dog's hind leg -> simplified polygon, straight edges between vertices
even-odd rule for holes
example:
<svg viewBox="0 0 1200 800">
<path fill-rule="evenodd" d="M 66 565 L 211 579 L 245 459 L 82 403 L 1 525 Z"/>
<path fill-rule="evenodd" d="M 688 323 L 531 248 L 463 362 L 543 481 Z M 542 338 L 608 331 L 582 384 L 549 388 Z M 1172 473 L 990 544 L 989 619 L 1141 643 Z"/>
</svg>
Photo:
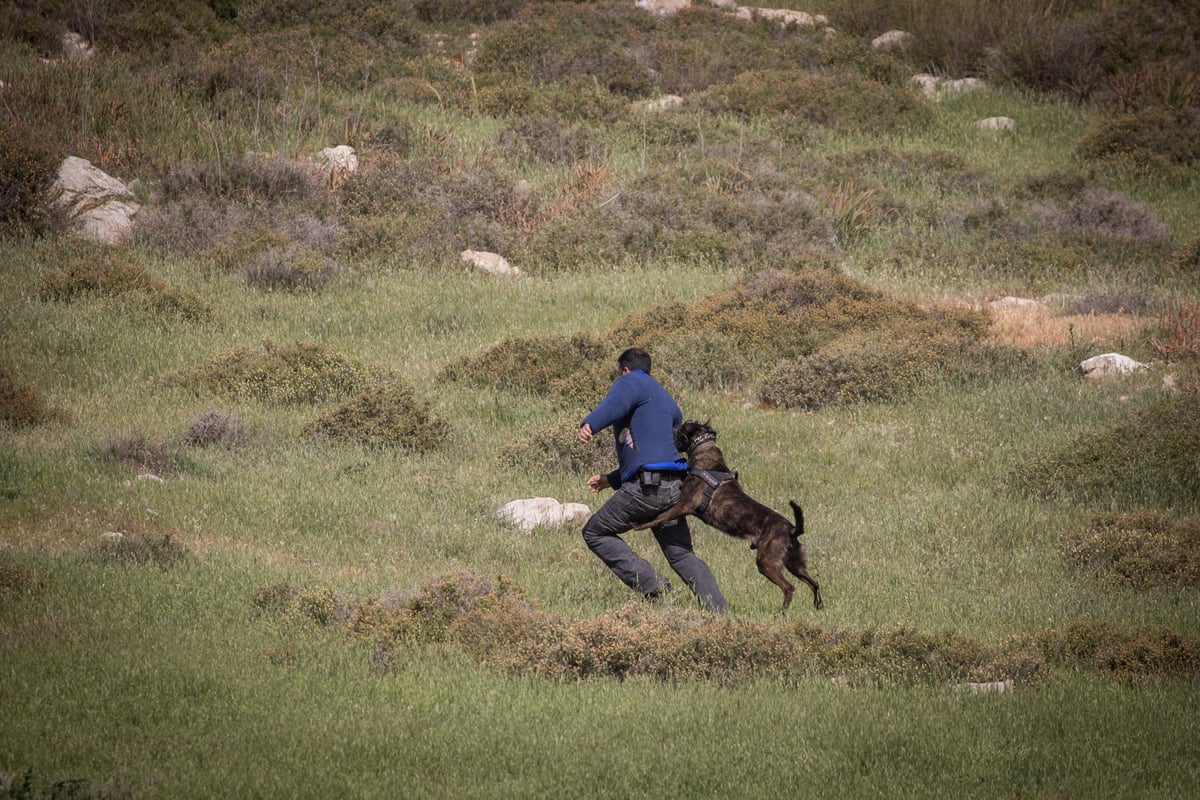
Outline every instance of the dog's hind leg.
<svg viewBox="0 0 1200 800">
<path fill-rule="evenodd" d="M 781 567 L 781 560 L 778 556 L 772 557 L 771 552 L 773 548 L 766 547 L 758 550 L 756 561 L 759 572 L 765 577 L 780 588 L 785 598 L 778 613 L 784 613 L 791 604 L 795 586 L 787 580 Z"/>
<path fill-rule="evenodd" d="M 812 590 L 814 599 L 814 607 L 819 610 L 823 608 L 823 601 L 817 581 L 810 576 L 807 570 L 807 561 L 806 552 L 803 544 L 794 538 L 783 563 L 792 574 L 809 585 Z"/>
</svg>

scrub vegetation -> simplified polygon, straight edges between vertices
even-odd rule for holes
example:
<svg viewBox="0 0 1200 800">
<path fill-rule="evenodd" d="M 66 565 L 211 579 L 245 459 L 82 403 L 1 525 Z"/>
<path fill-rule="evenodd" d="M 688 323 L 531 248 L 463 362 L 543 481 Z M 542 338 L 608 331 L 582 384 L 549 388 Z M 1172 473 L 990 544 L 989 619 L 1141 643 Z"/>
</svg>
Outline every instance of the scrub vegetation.
<svg viewBox="0 0 1200 800">
<path fill-rule="evenodd" d="M 697 2 L 677 14 L 657 16 L 624 1 L 147 0 L 139 3 L 13 2 L 0 9 L 0 714 L 0 798 L 75 797 L 835 797 L 1180 797 L 1200 783 L 1195 711 L 1200 668 L 1200 306 L 1200 12 L 1183 2 L 902 2 L 765 3 L 826 16 L 811 27 Z M 709 420 L 748 494 L 777 509 L 803 504 L 810 564 L 827 600 L 822 612 L 798 601 L 783 618 L 746 545 L 694 521 L 693 536 L 733 609 L 713 618 L 678 590 L 650 605 L 634 598 L 587 550 L 573 524 L 518 530 L 495 516 L 511 499 L 547 497 L 599 507 L 585 480 L 612 467 L 606 434 L 585 446 L 574 437 L 580 419 L 608 390 L 618 352 L 641 345 L 689 418 Z M 50 190 L 64 157 L 77 155 L 125 182 L 140 208 L 132 234 L 108 246 L 80 239 Z M 1125 354 L 1146 368 L 1099 380 L 1079 373 L 1085 358 Z M 521 275 L 474 272 L 463 250 L 500 253 Z M 334 171 L 320 153 L 337 144 L 355 148 L 357 171 Z M 667 571 L 649 533 L 630 533 L 633 547 Z M 905 47 L 875 48 L 872 39 L 895 28 L 914 34 Z M 1004 115 L 1015 130 L 981 129 L 978 120 Z M 83 57 L 63 43 L 70 32 L 92 47 Z M 915 74 L 943 79 L 941 91 L 926 93 Z M 972 92 L 944 88 L 962 77 L 981 81 Z"/>
</svg>

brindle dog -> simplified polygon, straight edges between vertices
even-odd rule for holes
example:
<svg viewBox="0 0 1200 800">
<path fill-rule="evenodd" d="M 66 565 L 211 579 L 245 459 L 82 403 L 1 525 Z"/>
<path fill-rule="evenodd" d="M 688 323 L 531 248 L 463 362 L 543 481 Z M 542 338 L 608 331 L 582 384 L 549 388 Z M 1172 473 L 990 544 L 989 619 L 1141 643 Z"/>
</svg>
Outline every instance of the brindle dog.
<svg viewBox="0 0 1200 800">
<path fill-rule="evenodd" d="M 757 551 L 757 565 L 759 572 L 782 590 L 785 599 L 779 613 L 786 611 L 792 600 L 794 585 L 785 578 L 784 567 L 812 588 L 815 609 L 823 608 L 819 585 L 808 573 L 806 549 L 798 537 L 803 534 L 804 525 L 802 508 L 793 501 L 789 501 L 795 517 L 795 526 L 775 511 L 749 497 L 742 489 L 734 473 L 725 465 L 722 452 L 716 444 L 716 433 L 708 423 L 687 420 L 675 430 L 676 447 L 688 455 L 688 473 L 682 484 L 679 501 L 654 519 L 639 525 L 635 529 L 646 529 L 688 514 L 695 515 L 707 524 L 727 534 L 748 540 L 751 548 Z"/>
</svg>

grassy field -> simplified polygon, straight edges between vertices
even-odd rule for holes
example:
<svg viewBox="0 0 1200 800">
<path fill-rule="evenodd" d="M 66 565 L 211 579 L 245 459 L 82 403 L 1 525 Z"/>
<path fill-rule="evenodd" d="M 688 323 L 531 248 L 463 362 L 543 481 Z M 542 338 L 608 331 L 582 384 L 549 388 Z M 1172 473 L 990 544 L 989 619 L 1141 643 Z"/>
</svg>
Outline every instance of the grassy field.
<svg viewBox="0 0 1200 800">
<path fill-rule="evenodd" d="M 13 32 L 0 39 L 5 124 L 0 166 L 12 189 L 0 199 L 0 797 L 786 797 L 1186 798 L 1200 785 L 1200 372 L 1200 180 L 1195 158 L 1153 138 L 1159 111 L 1120 72 L 1071 80 L 1029 54 L 1120 10 L 1117 2 L 1050 10 L 1040 45 L 1019 24 L 991 30 L 1017 59 L 998 66 L 981 57 L 976 3 L 960 0 L 931 16 L 928 37 L 909 55 L 871 52 L 870 37 L 918 17 L 926 4 L 827 3 L 836 36 L 761 22 L 739 26 L 715 9 L 656 19 L 623 3 L 182 3 L 167 14 L 88 16 L 81 5 L 4 12 Z M 617 350 L 644 343 L 689 417 L 711 420 L 746 490 L 771 507 L 804 504 L 809 560 L 827 604 L 816 612 L 802 590 L 787 616 L 744 545 L 694 520 L 695 541 L 733 608 L 714 620 L 678 590 L 653 607 L 637 602 L 585 547 L 574 524 L 519 532 L 495 517 L 508 500 L 542 496 L 599 507 L 584 481 L 605 456 L 571 442 L 580 418 L 601 397 Z M 64 155 L 81 155 L 133 184 L 143 208 L 136 237 L 114 248 L 80 241 L 31 192 Z M 1196 114 L 1194 87 L 1149 50 L 1143 74 L 1182 120 Z M 981 73 L 993 87 L 931 103 L 906 78 L 933 70 Z M 91 19 L 99 49 L 90 62 L 40 61 L 58 30 Z M 300 163 L 350 136 L 364 168 L 339 186 Z M 1080 378 L 1079 361 L 1112 351 L 1152 364 L 1145 372 L 1103 382 Z M 465 248 L 501 251 L 525 272 L 518 279 L 471 272 L 457 258 Z M 681 109 L 649 116 L 639 103 L 668 92 L 687 96 Z M 1019 120 L 1016 133 L 979 132 L 973 122 L 1000 113 Z M 1044 300 L 1038 311 L 990 309 L 1006 295 Z M 667 571 L 650 535 L 632 533 L 634 548 Z M 1161 49 L 1185 10 L 1161 18 Z M 1115 127 L 1130 105 L 1146 131 Z"/>
</svg>

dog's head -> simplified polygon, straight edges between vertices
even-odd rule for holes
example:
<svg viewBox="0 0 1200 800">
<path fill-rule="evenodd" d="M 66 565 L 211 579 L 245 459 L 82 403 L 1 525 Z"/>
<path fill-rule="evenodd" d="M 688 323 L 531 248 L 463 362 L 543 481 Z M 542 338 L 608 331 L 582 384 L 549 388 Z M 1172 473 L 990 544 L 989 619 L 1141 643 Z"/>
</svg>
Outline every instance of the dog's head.
<svg viewBox="0 0 1200 800">
<path fill-rule="evenodd" d="M 706 442 L 716 442 L 716 431 L 706 422 L 702 423 L 694 420 L 688 420 L 676 427 L 674 432 L 675 446 L 681 452 L 687 453 L 697 446 Z"/>
</svg>

